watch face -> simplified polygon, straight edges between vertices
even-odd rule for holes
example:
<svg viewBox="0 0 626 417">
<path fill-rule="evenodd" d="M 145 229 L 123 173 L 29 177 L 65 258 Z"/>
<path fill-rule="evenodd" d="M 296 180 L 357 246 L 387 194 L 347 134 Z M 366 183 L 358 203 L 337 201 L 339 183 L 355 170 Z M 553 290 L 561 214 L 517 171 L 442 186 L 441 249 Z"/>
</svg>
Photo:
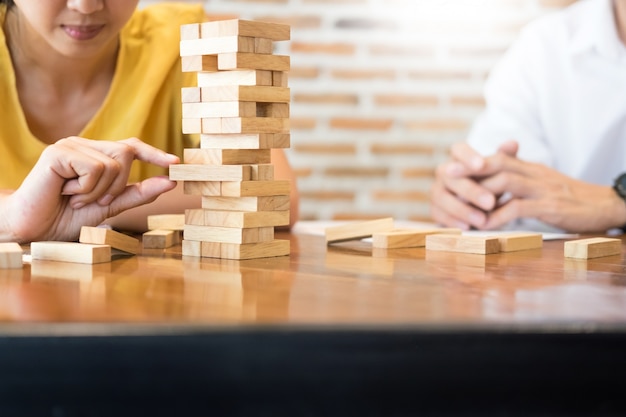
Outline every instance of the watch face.
<svg viewBox="0 0 626 417">
<path fill-rule="evenodd" d="M 626 198 L 626 173 L 624 173 L 619 176 L 615 181 L 615 188 L 618 193 L 624 198 Z"/>
</svg>

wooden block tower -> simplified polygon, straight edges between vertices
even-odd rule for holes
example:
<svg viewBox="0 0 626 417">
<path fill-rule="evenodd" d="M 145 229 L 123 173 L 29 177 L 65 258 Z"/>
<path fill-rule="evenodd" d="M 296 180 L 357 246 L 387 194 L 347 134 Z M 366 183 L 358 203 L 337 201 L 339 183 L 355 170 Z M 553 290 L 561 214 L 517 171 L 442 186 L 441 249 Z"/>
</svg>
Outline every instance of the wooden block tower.
<svg viewBox="0 0 626 417">
<path fill-rule="evenodd" d="M 289 241 L 274 239 L 274 226 L 289 225 L 290 189 L 289 181 L 274 179 L 274 167 L 271 163 L 271 149 L 290 147 L 289 121 L 290 91 L 288 87 L 289 56 L 273 55 L 273 42 L 290 40 L 290 27 L 286 25 L 234 19 L 181 26 L 180 52 L 183 72 L 197 72 L 197 86 L 182 89 L 183 133 L 200 134 L 200 148 L 184 149 L 183 163 L 170 166 L 170 179 L 184 182 L 185 194 L 202 195 L 202 208 L 186 210 L 183 237 L 183 255 L 231 259 L 249 259 L 289 255 L 290 250 Z"/>
</svg>

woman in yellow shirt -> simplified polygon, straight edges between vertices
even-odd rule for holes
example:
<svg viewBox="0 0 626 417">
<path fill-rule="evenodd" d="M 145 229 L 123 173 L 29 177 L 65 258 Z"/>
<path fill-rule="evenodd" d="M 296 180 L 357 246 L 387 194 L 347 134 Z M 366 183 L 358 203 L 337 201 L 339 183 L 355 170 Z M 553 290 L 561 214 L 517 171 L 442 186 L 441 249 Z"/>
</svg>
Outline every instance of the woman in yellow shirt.
<svg viewBox="0 0 626 417">
<path fill-rule="evenodd" d="M 36 240 L 74 240 L 82 225 L 95 225 L 105 221 L 115 227 L 135 231 L 145 230 L 147 215 L 160 212 L 174 213 L 201 204 L 197 197 L 183 195 L 180 187 L 166 177 L 168 165 L 178 162 L 184 148 L 196 145 L 195 138 L 182 134 L 180 88 L 191 85 L 190 73 L 181 73 L 179 57 L 179 31 L 182 24 L 200 22 L 205 16 L 202 5 L 160 4 L 138 10 L 136 0 L 0 0 L 0 105 L 3 113 L 0 125 L 0 162 L 3 167 L 0 188 L 0 240 L 24 242 Z M 293 179 L 283 151 L 274 150 L 272 156 L 278 178 Z M 292 218 L 297 218 L 297 202 L 292 205 Z"/>
</svg>

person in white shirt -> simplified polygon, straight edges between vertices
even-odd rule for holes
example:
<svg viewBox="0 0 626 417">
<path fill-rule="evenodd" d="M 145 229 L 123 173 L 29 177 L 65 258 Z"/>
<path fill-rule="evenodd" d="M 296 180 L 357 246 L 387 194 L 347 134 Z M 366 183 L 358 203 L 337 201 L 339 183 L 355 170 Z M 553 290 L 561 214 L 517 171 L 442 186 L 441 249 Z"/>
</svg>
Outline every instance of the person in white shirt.
<svg viewBox="0 0 626 417">
<path fill-rule="evenodd" d="M 576 232 L 603 232 L 626 225 L 626 205 L 620 184 L 626 184 L 626 145 L 626 0 L 580 0 L 567 8 L 545 16 L 528 25 L 491 73 L 485 87 L 486 109 L 475 122 L 467 141 L 452 146 L 450 160 L 438 166 L 431 194 L 431 209 L 433 218 L 438 224 L 465 229 L 487 229 L 510 228 L 533 230 L 558 230 Z"/>
</svg>

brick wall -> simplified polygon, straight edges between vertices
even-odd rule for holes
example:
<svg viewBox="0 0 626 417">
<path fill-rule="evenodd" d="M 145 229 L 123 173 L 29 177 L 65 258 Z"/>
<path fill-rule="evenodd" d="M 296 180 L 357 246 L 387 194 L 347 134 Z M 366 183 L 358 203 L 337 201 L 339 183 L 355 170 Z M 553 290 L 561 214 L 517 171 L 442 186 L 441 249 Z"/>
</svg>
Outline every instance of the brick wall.
<svg viewBox="0 0 626 417">
<path fill-rule="evenodd" d="M 464 138 L 473 120 L 483 107 L 482 87 L 489 70 L 515 38 L 520 28 L 532 19 L 570 4 L 573 0 L 211 0 L 206 2 L 206 10 L 214 18 L 240 18 L 285 23 L 292 26 L 292 40 L 279 46 L 276 53 L 291 55 L 290 87 L 292 92 L 291 117 L 292 148 L 286 151 L 298 175 L 302 219 L 335 219 L 392 216 L 397 219 L 425 220 L 429 219 L 428 194 L 435 166 L 444 159 L 451 144 Z M 144 6 L 158 1 L 141 1 Z"/>
</svg>

